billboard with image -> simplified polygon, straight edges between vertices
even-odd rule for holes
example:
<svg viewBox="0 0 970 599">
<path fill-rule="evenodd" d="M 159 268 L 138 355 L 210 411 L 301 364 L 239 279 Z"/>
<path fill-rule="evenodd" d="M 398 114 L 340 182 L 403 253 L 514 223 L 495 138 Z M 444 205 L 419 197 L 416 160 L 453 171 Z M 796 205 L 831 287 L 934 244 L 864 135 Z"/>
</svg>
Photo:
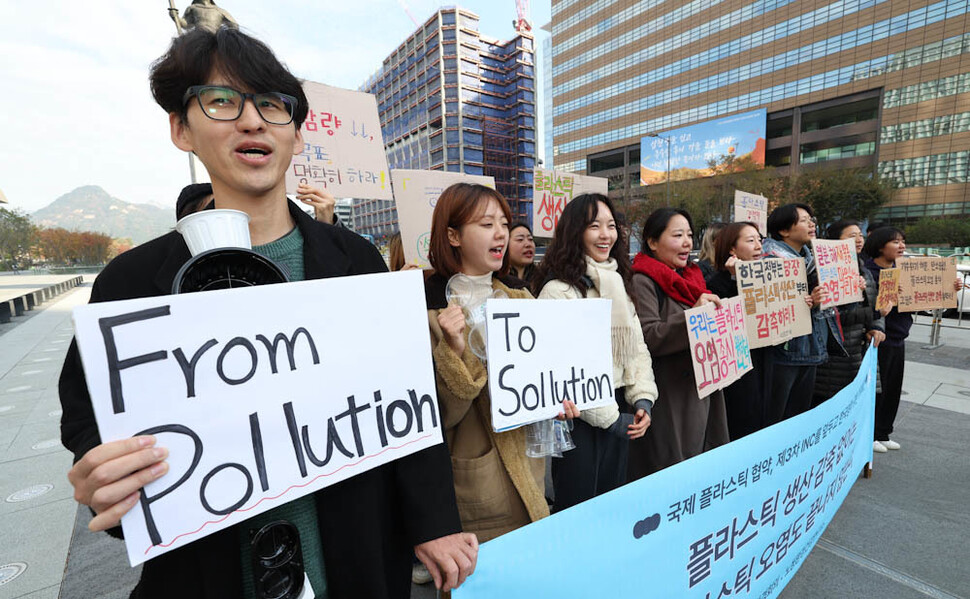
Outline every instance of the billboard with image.
<svg viewBox="0 0 970 599">
<path fill-rule="evenodd" d="M 737 159 L 750 159 L 753 163 L 763 166 L 765 162 L 766 134 L 766 109 L 731 116 L 660 133 L 655 136 L 646 136 L 641 139 L 641 185 L 649 185 L 666 182 L 668 168 L 668 139 L 669 143 L 669 169 L 672 181 L 711 176 L 724 173 L 720 164 L 711 169 L 710 160 L 720 162 L 722 156 L 731 156 Z"/>
</svg>

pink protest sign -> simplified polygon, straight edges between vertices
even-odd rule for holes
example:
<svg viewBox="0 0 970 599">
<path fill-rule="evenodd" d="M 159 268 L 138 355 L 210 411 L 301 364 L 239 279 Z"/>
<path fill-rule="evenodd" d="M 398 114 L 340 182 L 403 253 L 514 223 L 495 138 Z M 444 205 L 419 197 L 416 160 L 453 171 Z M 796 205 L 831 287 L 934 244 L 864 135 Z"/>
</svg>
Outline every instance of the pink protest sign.
<svg viewBox="0 0 970 599">
<path fill-rule="evenodd" d="M 820 284 L 829 292 L 827 302 L 821 303 L 824 308 L 862 301 L 864 290 L 858 267 L 858 262 L 854 240 L 850 239 L 842 240 L 826 240 L 816 239 L 811 242 L 815 257 Z"/>
<path fill-rule="evenodd" d="M 722 307 L 718 309 L 711 303 L 695 308 L 687 310 L 685 314 L 691 356 L 694 369 L 694 375 L 699 397 L 703 398 L 731 384 L 753 368 L 751 359 L 743 305 L 743 300 L 739 297 L 721 300 Z"/>
</svg>

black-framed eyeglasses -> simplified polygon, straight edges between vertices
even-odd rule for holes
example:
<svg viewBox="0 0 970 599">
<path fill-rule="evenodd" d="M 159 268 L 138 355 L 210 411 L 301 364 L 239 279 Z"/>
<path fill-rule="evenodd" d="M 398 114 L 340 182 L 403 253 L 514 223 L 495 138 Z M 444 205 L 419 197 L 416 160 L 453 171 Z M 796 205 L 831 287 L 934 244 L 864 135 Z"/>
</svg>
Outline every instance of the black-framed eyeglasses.
<svg viewBox="0 0 970 599">
<path fill-rule="evenodd" d="M 286 125 L 292 122 L 299 101 L 295 97 L 279 92 L 257 93 L 247 93 L 223 86 L 200 85 L 188 87 L 183 99 L 183 104 L 188 103 L 192 97 L 196 98 L 203 113 L 211 119 L 221 121 L 230 121 L 238 119 L 242 114 L 246 99 L 251 100 L 263 120 L 270 124 L 279 125 Z"/>
<path fill-rule="evenodd" d="M 257 531 L 251 533 L 251 543 L 253 574 L 256 596 L 260 599 L 295 599 L 303 590 L 305 574 L 299 530 L 291 523 L 284 520 L 278 520 L 267 524 Z"/>
</svg>

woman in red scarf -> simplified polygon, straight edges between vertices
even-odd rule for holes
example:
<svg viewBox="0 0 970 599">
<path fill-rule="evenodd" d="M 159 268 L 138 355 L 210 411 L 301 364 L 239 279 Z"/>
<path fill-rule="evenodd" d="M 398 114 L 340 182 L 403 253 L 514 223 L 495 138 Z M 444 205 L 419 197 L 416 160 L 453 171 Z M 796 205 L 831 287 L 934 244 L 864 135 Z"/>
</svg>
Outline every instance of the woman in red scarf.
<svg viewBox="0 0 970 599">
<path fill-rule="evenodd" d="M 693 243 L 691 218 L 685 210 L 664 207 L 652 213 L 645 222 L 641 238 L 643 250 L 635 256 L 633 282 L 635 307 L 650 354 L 660 398 L 652 412 L 652 424 L 643 437 L 631 443 L 628 472 L 630 481 L 637 479 L 729 442 L 724 398 L 720 390 L 701 400 L 696 392 L 684 310 L 711 302 L 719 305 L 719 299 L 707 290 L 701 269 L 689 259 Z"/>
</svg>

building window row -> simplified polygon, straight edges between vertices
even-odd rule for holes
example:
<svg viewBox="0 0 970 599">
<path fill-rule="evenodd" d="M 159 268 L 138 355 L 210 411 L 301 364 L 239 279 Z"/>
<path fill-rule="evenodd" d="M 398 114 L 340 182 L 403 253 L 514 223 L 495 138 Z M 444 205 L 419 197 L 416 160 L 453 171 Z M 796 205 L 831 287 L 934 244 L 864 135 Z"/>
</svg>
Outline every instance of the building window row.
<svg viewBox="0 0 970 599">
<path fill-rule="evenodd" d="M 782 84 L 649 120 L 645 122 L 582 138 L 559 145 L 558 152 L 566 153 L 641 136 L 645 133 L 664 130 L 684 124 L 696 122 L 767 104 L 884 74 L 893 68 L 904 68 L 897 59 L 897 54 L 877 58 Z M 941 42 L 906 50 L 909 56 L 920 56 L 921 64 L 941 60 L 943 52 L 927 51 L 927 46 L 935 46 Z M 961 53 L 969 52 L 970 44 L 962 43 L 968 34 L 945 40 L 943 47 L 949 43 L 954 47 L 959 47 Z M 952 89 L 945 85 L 937 88 Z M 916 63 L 905 66 L 918 66 Z"/>
<path fill-rule="evenodd" d="M 886 37 L 891 33 L 899 33 L 924 27 L 927 23 L 929 6 L 918 10 L 872 25 L 733 69 L 699 80 L 571 121 L 555 126 L 555 134 L 559 135 L 611 120 L 630 113 L 641 111 L 734 84 L 749 79 L 838 53 Z M 946 56 L 957 55 L 970 49 L 970 34 L 907 50 L 890 57 L 882 71 L 887 72 L 938 60 Z M 962 11 L 967 11 L 967 0 L 962 0 Z M 599 99 L 602 94 L 598 92 L 587 97 Z"/>
<path fill-rule="evenodd" d="M 683 32 L 652 46 L 652 53 L 647 57 L 652 58 L 728 29 L 737 28 L 744 22 L 795 2 L 797 0 L 759 0 L 759 1 Z M 554 77 L 560 75 L 602 56 L 615 52 L 624 46 L 645 38 L 655 36 L 657 23 L 651 22 L 611 39 L 580 55 L 554 66 L 553 73 Z M 875 5 L 876 0 L 841 0 L 828 7 L 843 13 L 847 5 Z"/>
<path fill-rule="evenodd" d="M 953 134 L 970 131 L 970 111 L 957 114 L 942 115 L 931 118 L 885 126 L 881 129 L 880 143 L 885 144 Z"/>
<path fill-rule="evenodd" d="M 875 153 L 875 142 L 866 142 L 857 144 L 829 148 L 810 150 L 803 150 L 800 154 L 799 162 L 802 164 L 809 164 L 850 158 L 864 156 L 869 156 Z"/>
<path fill-rule="evenodd" d="M 558 55 L 584 42 L 594 38 L 626 21 L 630 20 L 663 3 L 663 0 L 643 0 L 636 4 L 597 22 L 592 26 L 564 40 L 557 40 L 554 51 L 554 55 Z M 645 26 L 650 28 L 655 32 L 695 15 L 712 8 L 725 0 L 695 0 L 679 7 L 672 11 L 650 21 Z M 552 34 L 556 35 L 555 26 Z"/>
<path fill-rule="evenodd" d="M 554 24 L 552 32 L 555 37 L 580 22 L 585 21 L 590 17 L 598 13 L 604 9 L 614 4 L 619 0 L 598 0 L 584 7 L 576 13 Z M 644 0 L 654 6 L 661 4 L 665 0 Z M 558 14 L 558 11 L 554 7 L 553 14 Z"/>
<path fill-rule="evenodd" d="M 878 162 L 878 172 L 881 177 L 892 178 L 902 187 L 919 187 L 951 184 L 970 183 L 970 151 L 955 152 Z"/>
<path fill-rule="evenodd" d="M 958 94 L 970 92 L 970 73 L 964 73 L 935 80 L 923 82 L 885 92 L 883 103 L 884 108 L 892 108 L 935 99 Z"/>
<path fill-rule="evenodd" d="M 603 89 L 602 93 L 609 97 L 635 89 L 717 61 L 824 24 L 861 10 L 860 5 L 856 4 L 841 11 L 826 7 L 804 14 L 706 50 Z M 619 72 L 623 72 L 649 59 L 657 47 L 667 42 L 661 43 L 634 53 L 600 68 L 570 79 L 564 83 L 554 87 L 553 94 L 559 95 Z M 555 109 L 557 116 L 593 103 L 602 98 L 600 93 L 583 96 L 575 100 L 557 105 Z M 873 39 L 880 39 L 888 34 L 891 27 L 890 19 L 871 26 Z M 862 36 L 865 28 L 857 30 Z M 877 4 L 888 0 L 874 0 Z"/>
</svg>

